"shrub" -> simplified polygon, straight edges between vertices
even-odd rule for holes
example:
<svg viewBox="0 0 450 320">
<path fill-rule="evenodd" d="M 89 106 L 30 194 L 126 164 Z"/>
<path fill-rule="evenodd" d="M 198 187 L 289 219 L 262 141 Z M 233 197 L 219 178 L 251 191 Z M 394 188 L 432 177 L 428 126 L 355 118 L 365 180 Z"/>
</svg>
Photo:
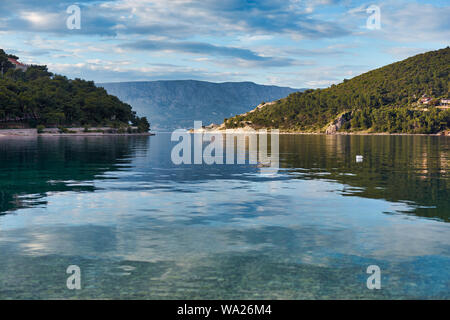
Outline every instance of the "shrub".
<svg viewBox="0 0 450 320">
<path fill-rule="evenodd" d="M 69 133 L 69 129 L 65 128 L 66 127 L 59 126 L 58 129 L 59 129 L 59 133 Z"/>
<path fill-rule="evenodd" d="M 45 126 L 43 125 L 39 125 L 35 128 L 37 128 L 37 132 L 40 134 L 44 132 Z"/>
</svg>

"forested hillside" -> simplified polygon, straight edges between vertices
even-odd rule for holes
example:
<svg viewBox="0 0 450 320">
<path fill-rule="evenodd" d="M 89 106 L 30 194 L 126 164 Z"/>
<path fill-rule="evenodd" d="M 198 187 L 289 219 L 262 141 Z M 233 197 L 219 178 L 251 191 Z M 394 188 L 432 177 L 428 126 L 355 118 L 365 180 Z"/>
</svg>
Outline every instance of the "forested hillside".
<svg viewBox="0 0 450 320">
<path fill-rule="evenodd" d="M 106 90 L 96 87 L 93 82 L 78 79 L 72 80 L 60 75 L 56 75 L 48 71 L 46 66 L 28 66 L 26 71 L 17 69 L 7 58 L 19 59 L 13 55 L 9 55 L 0 49 L 0 66 L 2 70 L 0 76 L 0 127 L 34 127 L 38 125 L 51 126 L 108 126 L 119 127 L 126 126 L 130 123 L 139 127 L 140 131 L 148 131 L 149 125 L 146 118 L 139 118 L 132 110 L 131 106 L 120 101 L 117 97 L 107 94 Z"/>
<path fill-rule="evenodd" d="M 450 57 L 450 47 L 418 55 L 407 59 L 366 73 L 325 89 L 309 90 L 302 92 L 294 93 L 272 105 L 261 108 L 245 115 L 241 115 L 225 120 L 225 125 L 229 128 L 246 126 L 274 128 L 290 131 L 309 131 L 322 132 L 340 116 L 341 124 L 338 131 L 357 131 L 403 133 L 434 133 L 446 130 L 450 127 L 450 111 L 447 105 L 443 104 L 449 96 L 450 86 L 449 79 Z M 428 97 L 426 104 L 419 102 L 423 96 Z"/>
</svg>

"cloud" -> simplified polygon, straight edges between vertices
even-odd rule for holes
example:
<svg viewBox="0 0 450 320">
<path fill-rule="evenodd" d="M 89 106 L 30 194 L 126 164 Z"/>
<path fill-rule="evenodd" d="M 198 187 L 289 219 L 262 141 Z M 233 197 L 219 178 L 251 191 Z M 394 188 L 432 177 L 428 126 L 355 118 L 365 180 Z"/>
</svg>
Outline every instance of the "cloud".
<svg viewBox="0 0 450 320">
<path fill-rule="evenodd" d="M 68 1 L 41 0 L 38 6 L 28 1 L 20 0 L 15 2 L 11 2 L 6 10 L 0 14 L 0 18 L 7 18 L 0 25 L 1 30 L 17 30 L 33 32 L 40 31 L 71 35 L 76 34 L 95 34 L 113 36 L 120 34 L 165 35 L 171 38 L 182 38 L 188 35 L 200 34 L 204 35 L 257 34 L 290 34 L 298 38 L 335 38 L 351 33 L 332 22 L 315 18 L 305 10 L 305 5 L 301 2 L 294 0 L 270 0 L 253 1 L 231 0 L 226 1 L 206 0 L 182 0 L 166 1 L 156 0 L 78 1 L 82 11 L 82 29 L 70 32 L 65 27 L 65 21 L 68 15 L 64 10 L 74 2 Z M 323 1 L 324 4 L 331 1 Z"/>
<path fill-rule="evenodd" d="M 82 26 L 81 30 L 69 30 L 66 25 L 67 18 L 71 15 L 65 11 L 69 6 L 74 4 L 73 1 L 64 0 L 60 1 L 52 0 L 40 0 L 38 4 L 31 1 L 19 0 L 10 2 L 0 12 L 0 30 L 6 32 L 16 32 L 47 33 L 70 36 L 83 34 L 90 35 L 95 35 L 112 36 L 117 34 L 114 29 L 117 24 L 115 15 L 111 12 L 97 11 L 100 1 L 86 0 L 77 1 L 76 4 L 81 7 Z"/>
<path fill-rule="evenodd" d="M 404 59 L 418 54 L 427 52 L 428 50 L 424 48 L 408 47 L 403 46 L 399 47 L 392 47 L 385 49 L 386 52 L 395 57 L 399 59 Z"/>
<path fill-rule="evenodd" d="M 315 88 L 326 88 L 333 84 L 337 84 L 343 81 L 344 78 L 349 79 L 365 72 L 369 71 L 369 67 L 365 65 L 355 65 L 337 64 L 332 66 L 316 65 L 304 68 L 300 70 L 291 70 L 277 73 L 277 77 L 267 77 L 274 84 L 283 86 Z"/>
<path fill-rule="evenodd" d="M 418 53 L 447 46 L 450 37 L 449 6 L 439 1 L 428 3 L 400 0 L 375 2 L 381 9 L 381 30 L 369 30 L 365 27 L 368 16 L 366 8 L 374 2 L 363 0 L 100 0 L 42 0 L 38 1 L 18 0 L 10 2 L 0 10 L 0 40 L 9 52 L 17 52 L 24 62 L 48 64 L 69 75 L 93 79 L 110 77 L 114 79 L 147 79 L 159 76 L 163 79 L 188 78 L 213 80 L 214 75 L 223 80 L 249 80 L 261 83 L 267 81 L 294 87 L 319 86 L 338 82 L 357 74 Z M 68 30 L 66 26 L 67 7 L 75 3 L 81 7 L 81 30 Z M 128 64 L 107 65 L 109 61 L 121 62 L 127 60 L 132 61 Z M 102 66 L 98 61 L 106 61 Z M 339 68 L 346 64 L 349 68 Z"/>
<path fill-rule="evenodd" d="M 131 49 L 149 51 L 167 51 L 206 55 L 238 58 L 239 60 L 250 61 L 255 65 L 274 66 L 278 67 L 294 65 L 295 63 L 294 59 L 262 56 L 250 50 L 241 48 L 224 46 L 217 46 L 212 44 L 199 42 L 178 42 L 151 40 L 144 40 L 124 44 L 120 47 L 127 49 Z"/>
<path fill-rule="evenodd" d="M 59 74 L 69 74 L 74 78 L 81 78 L 89 80 L 94 80 L 99 83 L 106 82 L 131 81 L 171 80 L 192 79 L 210 81 L 237 81 L 243 77 L 247 77 L 250 75 L 243 72 L 216 72 L 203 68 L 188 67 L 171 64 L 148 64 L 141 66 L 136 65 L 129 61 L 125 60 L 119 61 L 105 61 L 97 59 L 90 59 L 80 63 L 48 63 L 49 71 Z"/>
<path fill-rule="evenodd" d="M 402 6 L 397 3 L 383 6 L 382 21 L 383 29 L 385 37 L 391 40 L 402 42 L 433 41 L 439 41 L 448 42 L 450 38 L 450 22 L 448 18 L 450 15 L 450 7 L 439 7 L 429 4 L 409 3 Z"/>
<path fill-rule="evenodd" d="M 313 57 L 322 56 L 334 56 L 347 55 L 352 53 L 347 51 L 346 51 L 341 48 L 333 46 L 327 46 L 329 47 L 313 49 L 295 48 L 288 48 L 283 50 L 284 53 L 292 55 L 299 57 L 300 56 L 315 56 Z"/>
<path fill-rule="evenodd" d="M 401 1 L 378 3 L 381 8 L 382 29 L 377 33 L 362 29 L 367 16 L 366 9 L 370 3 L 362 4 L 356 1 L 320 0 L 316 1 L 280 0 L 263 0 L 257 1 L 229 0 L 225 1 L 209 0 L 117 0 L 101 1 L 87 0 L 75 1 L 82 8 L 82 30 L 68 30 L 65 25 L 68 15 L 65 10 L 68 6 L 73 4 L 73 0 L 40 0 L 38 6 L 34 1 L 18 0 L 9 2 L 0 12 L 0 31 L 8 31 L 45 32 L 63 35 L 69 37 L 75 35 L 92 35 L 112 36 L 127 35 L 164 36 L 171 40 L 192 38 L 198 36 L 231 36 L 244 38 L 273 37 L 277 35 L 288 35 L 296 39 L 332 39 L 361 33 L 370 36 L 381 36 L 388 39 L 402 42 L 415 41 L 442 41 L 450 35 L 450 22 L 446 18 L 450 12 L 450 8 L 431 4 Z M 343 12 L 333 11 L 328 8 L 337 7 L 349 9 Z"/>
<path fill-rule="evenodd" d="M 404 43 L 415 43 L 416 46 L 420 42 L 438 42 L 447 43 L 450 38 L 450 22 L 447 18 L 450 14 L 450 7 L 409 1 L 386 1 L 378 4 L 380 8 L 381 30 L 363 30 L 360 23 L 360 32 L 355 32 L 362 36 L 366 36 Z M 367 4 L 348 11 L 348 20 L 358 21 L 358 23 L 365 22 L 368 16 L 366 12 Z M 355 17 L 359 17 L 363 20 L 355 20 Z"/>
</svg>

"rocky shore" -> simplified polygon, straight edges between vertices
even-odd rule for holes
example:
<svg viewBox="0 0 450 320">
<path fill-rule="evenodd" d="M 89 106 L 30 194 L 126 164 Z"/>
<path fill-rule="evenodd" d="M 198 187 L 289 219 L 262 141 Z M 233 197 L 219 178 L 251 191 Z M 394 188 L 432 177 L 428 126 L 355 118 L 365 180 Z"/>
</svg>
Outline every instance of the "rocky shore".
<svg viewBox="0 0 450 320">
<path fill-rule="evenodd" d="M 278 130 L 279 134 L 314 135 L 331 135 L 329 136 L 338 135 L 385 135 L 396 136 L 400 135 L 421 136 L 443 136 L 450 137 L 450 130 L 444 131 L 434 134 L 422 134 L 400 133 L 376 132 L 371 132 L 361 131 L 353 132 L 337 131 L 340 126 L 336 123 L 331 125 L 336 126 L 330 129 L 325 132 L 314 132 L 292 131 Z M 254 129 L 254 128 L 250 126 L 246 126 L 238 128 L 228 129 L 223 125 L 212 124 L 196 130 L 192 129 L 189 130 L 190 133 L 211 133 L 234 134 L 247 134 L 258 133 L 258 129 Z M 270 132 L 271 128 L 267 128 L 267 131 Z"/>
<path fill-rule="evenodd" d="M 86 132 L 84 128 L 67 128 L 67 132 L 60 132 L 60 130 L 56 128 L 48 128 L 39 133 L 37 129 L 0 129 L 0 137 L 26 137 L 49 136 L 152 136 L 156 133 L 148 132 L 144 133 L 140 133 L 134 132 L 135 133 L 121 132 L 114 132 L 110 130 L 112 128 L 93 128 Z"/>
</svg>

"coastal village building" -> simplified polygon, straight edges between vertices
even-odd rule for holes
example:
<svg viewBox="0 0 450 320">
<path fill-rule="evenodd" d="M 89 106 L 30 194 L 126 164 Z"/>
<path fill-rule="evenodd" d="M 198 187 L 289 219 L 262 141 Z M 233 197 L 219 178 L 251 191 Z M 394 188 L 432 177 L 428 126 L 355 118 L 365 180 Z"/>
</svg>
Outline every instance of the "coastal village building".
<svg viewBox="0 0 450 320">
<path fill-rule="evenodd" d="M 440 100 L 440 104 L 441 105 L 437 106 L 437 108 L 442 109 L 450 109 L 450 99 L 442 99 Z"/>
<path fill-rule="evenodd" d="M 16 70 L 18 69 L 24 71 L 24 72 L 27 71 L 28 67 L 27 65 L 21 63 L 15 59 L 11 58 L 8 58 L 8 61 L 14 65 Z"/>
<path fill-rule="evenodd" d="M 424 104 L 428 104 L 430 103 L 432 99 L 429 97 L 423 96 L 419 101 L 419 103 Z"/>
<path fill-rule="evenodd" d="M 432 104 L 437 107 L 435 108 L 442 109 L 450 109 L 450 99 L 446 98 L 438 100 L 428 96 L 424 94 L 418 101 L 419 104 L 424 105 L 428 105 Z M 428 111 L 428 108 L 423 108 L 419 110 L 426 111 Z"/>
<path fill-rule="evenodd" d="M 428 95 L 423 95 L 419 100 L 418 102 L 421 104 L 426 105 L 430 104 L 433 100 L 433 98 L 426 96 Z M 442 99 L 438 100 L 439 106 L 440 107 L 449 107 L 450 105 L 450 99 L 446 98 L 447 99 Z M 436 101 L 435 99 L 434 101 Z"/>
</svg>

